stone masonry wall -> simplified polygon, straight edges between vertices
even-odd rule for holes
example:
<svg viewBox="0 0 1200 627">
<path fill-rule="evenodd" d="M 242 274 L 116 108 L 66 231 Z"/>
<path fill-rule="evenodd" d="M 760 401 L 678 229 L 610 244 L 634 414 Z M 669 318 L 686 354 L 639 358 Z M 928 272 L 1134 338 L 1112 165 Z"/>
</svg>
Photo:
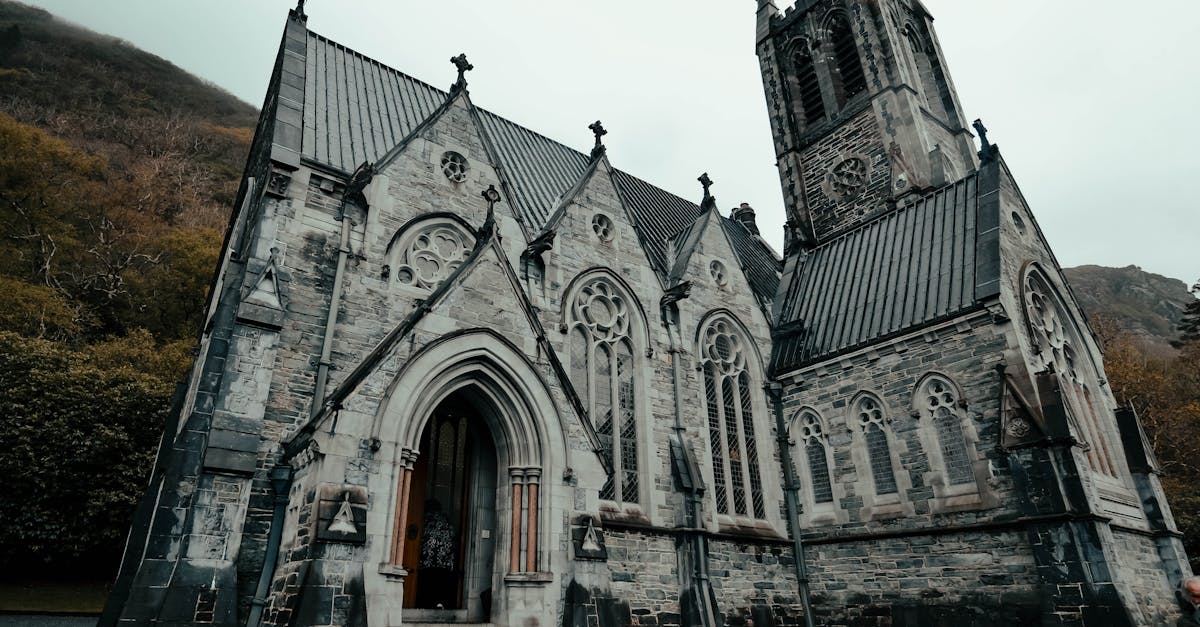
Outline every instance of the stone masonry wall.
<svg viewBox="0 0 1200 627">
<path fill-rule="evenodd" d="M 709 544 L 711 580 L 718 607 L 724 618 L 723 624 L 732 627 L 750 627 L 759 626 L 792 627 L 804 624 L 801 604 L 795 574 L 795 564 L 791 544 L 787 542 L 759 543 L 742 540 L 713 539 Z"/>
<path fill-rule="evenodd" d="M 1124 575 L 1117 580 L 1118 583 L 1127 583 L 1132 590 L 1132 598 L 1139 607 L 1145 618 L 1153 624 L 1168 624 L 1177 618 L 1174 610 L 1176 602 L 1173 594 L 1175 587 L 1167 579 L 1157 546 L 1152 538 L 1137 534 L 1113 530 L 1113 551 Z"/>
<path fill-rule="evenodd" d="M 805 187 L 804 191 L 815 234 L 820 239 L 860 221 L 884 208 L 891 191 L 891 168 L 879 131 L 874 110 L 868 106 L 835 130 L 803 150 L 800 157 Z M 830 182 L 834 169 L 854 156 L 866 163 L 866 169 L 853 176 L 861 182 L 854 192 L 843 195 L 837 194 Z"/>
</svg>

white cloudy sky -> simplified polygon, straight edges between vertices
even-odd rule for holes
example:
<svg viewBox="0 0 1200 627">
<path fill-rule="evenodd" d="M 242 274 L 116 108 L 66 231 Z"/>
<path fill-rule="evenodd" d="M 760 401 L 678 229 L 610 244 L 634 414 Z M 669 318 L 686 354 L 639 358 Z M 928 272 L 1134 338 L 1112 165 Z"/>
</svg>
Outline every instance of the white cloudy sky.
<svg viewBox="0 0 1200 627">
<path fill-rule="evenodd" d="M 475 103 L 583 151 L 591 145 L 588 123 L 599 118 L 605 122 L 610 159 L 618 167 L 685 197 L 699 199 L 698 174 L 707 170 L 715 181 L 714 192 L 724 209 L 746 201 L 756 207 L 765 236 L 780 248 L 783 211 L 754 46 L 754 3 L 749 0 L 459 0 L 307 0 L 310 29 L 423 80 L 445 88 L 454 78 L 448 57 L 464 50 L 476 67 L 469 77 Z M 983 117 L 1063 265 L 1131 265 L 1190 282 L 1200 278 L 1200 211 L 1194 190 L 1200 179 L 1200 142 L 1195 111 L 1200 100 L 1200 3 L 1193 0 L 1143 0 L 1135 4 L 1110 0 L 923 0 L 931 13 L 968 118 Z M 30 0 L 70 21 L 123 39 L 167 59 L 256 105 L 261 102 L 287 11 L 295 2 L 282 0 Z"/>
</svg>

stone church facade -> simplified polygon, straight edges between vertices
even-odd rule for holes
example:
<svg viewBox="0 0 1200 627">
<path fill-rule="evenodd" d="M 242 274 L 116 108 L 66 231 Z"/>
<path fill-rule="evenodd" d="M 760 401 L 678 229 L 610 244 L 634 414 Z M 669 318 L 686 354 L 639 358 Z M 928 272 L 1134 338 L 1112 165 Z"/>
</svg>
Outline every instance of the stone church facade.
<svg viewBox="0 0 1200 627">
<path fill-rule="evenodd" d="M 969 131 L 926 12 L 917 0 L 801 0 L 785 12 L 759 0 L 757 44 L 788 216 L 782 259 L 766 244 L 747 204 L 721 214 L 705 174 L 696 205 L 613 167 L 596 122 L 594 150 L 584 155 L 473 105 L 467 86 L 468 60 L 456 56 L 458 80 L 445 92 L 309 31 L 302 5 L 289 15 L 216 279 L 197 361 L 179 394 L 102 624 L 610 626 L 637 625 L 1155 625 L 1173 622 L 1173 590 L 1191 573 L 1137 416 L 1114 402 L 1097 344 L 1009 170 L 981 124 Z"/>
</svg>

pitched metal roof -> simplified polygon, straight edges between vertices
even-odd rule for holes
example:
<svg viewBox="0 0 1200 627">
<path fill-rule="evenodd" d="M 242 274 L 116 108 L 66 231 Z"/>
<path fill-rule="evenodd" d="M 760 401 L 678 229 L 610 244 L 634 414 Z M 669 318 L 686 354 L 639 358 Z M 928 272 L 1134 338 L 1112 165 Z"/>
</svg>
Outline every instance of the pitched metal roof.
<svg viewBox="0 0 1200 627">
<path fill-rule="evenodd" d="M 739 258 L 751 287 L 762 303 L 770 304 L 774 299 L 780 280 L 781 261 L 776 257 L 774 251 L 765 245 L 759 236 L 753 234 L 739 221 L 722 216 L 721 223 L 731 242 L 735 253 Z"/>
<path fill-rule="evenodd" d="M 795 326 L 797 331 L 775 340 L 774 370 L 779 373 L 975 307 L 977 262 L 989 263 L 987 259 L 978 259 L 977 235 L 978 175 L 973 175 L 939 190 L 920 201 L 882 216 L 811 250 L 792 274 L 781 308 L 780 327 Z"/>
<path fill-rule="evenodd" d="M 302 157 L 349 173 L 364 161 L 373 163 L 398 144 L 444 103 L 449 94 L 308 30 L 305 63 L 304 115 L 301 153 Z M 485 110 L 478 108 L 482 129 L 502 165 L 509 187 L 509 200 L 531 234 L 543 228 L 558 202 L 587 171 L 589 156 Z M 666 253 L 667 239 L 692 224 L 702 211 L 695 204 L 619 170 L 613 170 L 614 180 L 653 267 L 664 280 L 669 270 Z M 764 242 L 735 245 L 756 292 L 769 303 L 775 291 L 765 292 L 780 265 Z"/>
</svg>

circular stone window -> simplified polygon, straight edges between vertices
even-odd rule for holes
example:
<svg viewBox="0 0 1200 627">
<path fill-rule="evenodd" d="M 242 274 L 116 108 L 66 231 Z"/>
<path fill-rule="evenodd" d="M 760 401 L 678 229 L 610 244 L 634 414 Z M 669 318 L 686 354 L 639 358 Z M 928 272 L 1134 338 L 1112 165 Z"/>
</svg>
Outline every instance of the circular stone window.
<svg viewBox="0 0 1200 627">
<path fill-rule="evenodd" d="M 468 163 L 465 157 L 458 153 L 453 151 L 448 151 L 442 156 L 441 165 L 444 174 L 451 182 L 460 183 L 466 181 L 466 174 L 468 170 Z"/>
<path fill-rule="evenodd" d="M 591 222 L 593 231 L 598 238 L 603 242 L 607 242 L 612 241 L 614 229 L 611 219 L 602 214 L 595 214 Z"/>
<path fill-rule="evenodd" d="M 836 199 L 842 200 L 851 198 L 862 192 L 866 185 L 868 177 L 868 166 L 866 158 L 859 156 L 850 156 L 835 164 L 826 175 L 824 188 L 827 194 Z"/>
<path fill-rule="evenodd" d="M 725 286 L 727 283 L 727 271 L 725 265 L 719 261 L 713 260 L 709 265 L 710 274 L 716 283 L 720 286 Z"/>
</svg>

